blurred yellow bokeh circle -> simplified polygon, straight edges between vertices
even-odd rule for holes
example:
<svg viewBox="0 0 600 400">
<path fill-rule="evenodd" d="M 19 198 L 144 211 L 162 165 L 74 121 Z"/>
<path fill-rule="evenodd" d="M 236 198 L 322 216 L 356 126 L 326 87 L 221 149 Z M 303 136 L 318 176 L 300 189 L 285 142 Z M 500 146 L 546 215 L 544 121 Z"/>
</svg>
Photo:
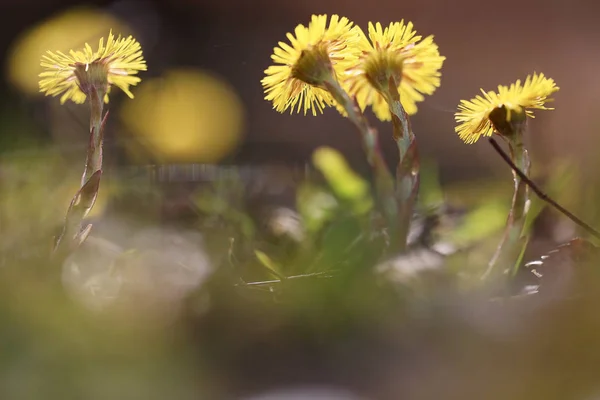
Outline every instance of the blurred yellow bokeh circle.
<svg viewBox="0 0 600 400">
<path fill-rule="evenodd" d="M 89 8 L 76 8 L 56 15 L 22 33 L 13 43 L 7 59 L 7 70 L 8 80 L 19 89 L 25 93 L 31 95 L 39 93 L 39 73 L 43 72 L 40 65 L 41 57 L 48 51 L 61 51 L 67 53 L 71 49 L 75 50 L 83 48 L 86 41 L 95 49 L 101 37 L 106 37 L 111 29 L 116 34 L 125 34 L 127 29 L 125 24 L 110 14 Z"/>
<path fill-rule="evenodd" d="M 126 101 L 122 109 L 121 117 L 126 129 L 135 137 L 137 142 L 145 147 L 158 162 L 179 163 L 214 163 L 221 160 L 235 149 L 240 141 L 243 127 L 244 113 L 242 104 L 234 89 L 224 81 L 206 72 L 195 69 L 177 69 L 166 72 L 163 77 L 144 80 L 136 90 L 134 99 Z M 128 149 L 132 156 L 137 153 L 136 143 L 129 143 Z"/>
</svg>

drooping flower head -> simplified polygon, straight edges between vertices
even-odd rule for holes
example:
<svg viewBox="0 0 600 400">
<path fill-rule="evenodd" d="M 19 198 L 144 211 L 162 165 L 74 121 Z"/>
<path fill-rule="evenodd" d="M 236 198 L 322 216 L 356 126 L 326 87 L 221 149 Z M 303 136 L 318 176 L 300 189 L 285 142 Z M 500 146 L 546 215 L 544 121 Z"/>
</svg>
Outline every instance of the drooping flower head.
<svg viewBox="0 0 600 400">
<path fill-rule="evenodd" d="M 353 23 L 346 18 L 332 15 L 327 26 L 328 19 L 327 15 L 313 15 L 308 26 L 298 25 L 293 33 L 286 34 L 290 44 L 279 42 L 271 57 L 275 64 L 265 70 L 265 76 L 261 82 L 265 92 L 265 99 L 271 101 L 275 110 L 282 112 L 289 108 L 291 112 L 303 110 L 305 115 L 310 109 L 314 116 L 328 106 L 333 106 L 335 102 L 331 94 L 322 87 L 323 82 L 332 77 L 337 80 L 343 70 L 351 63 L 357 59 L 357 48 L 355 44 L 359 38 L 359 32 L 353 28 Z"/>
<path fill-rule="evenodd" d="M 461 100 L 454 118 L 458 124 L 455 129 L 461 139 L 468 144 L 474 143 L 482 136 L 490 136 L 496 131 L 501 134 L 503 129 L 500 125 L 507 122 L 523 120 L 527 117 L 534 117 L 532 109 L 552 110 L 544 105 L 551 100 L 550 95 L 559 90 L 553 79 L 545 77 L 542 73 L 534 73 L 532 77 L 528 75 L 523 85 L 519 79 L 508 87 L 499 85 L 497 93 L 492 91 L 486 92 L 481 88 L 482 95 L 478 95 L 469 101 Z M 493 114 L 499 112 L 505 117 L 503 122 L 497 119 Z"/>
<path fill-rule="evenodd" d="M 371 106 L 376 116 L 381 120 L 390 120 L 391 116 L 387 102 L 381 92 L 387 90 L 390 80 L 396 83 L 402 105 L 408 114 L 414 114 L 417 110 L 416 103 L 425 99 L 423 94 L 432 94 L 440 84 L 440 69 L 445 58 L 439 54 L 438 46 L 433 42 L 433 35 L 422 40 L 416 33 L 411 22 L 406 23 L 402 21 L 393 23 L 384 29 L 380 23 L 374 24 L 369 21 L 368 30 L 368 38 L 361 30 L 361 39 L 359 43 L 361 54 L 359 61 L 345 71 L 344 82 L 350 93 L 356 96 L 359 106 L 363 109 L 367 106 Z"/>
<path fill-rule="evenodd" d="M 117 86 L 131 98 L 134 97 L 128 87 L 138 84 L 141 79 L 135 75 L 140 71 L 146 71 L 146 64 L 143 58 L 140 44 L 131 36 L 124 38 L 119 37 L 115 38 L 111 31 L 104 45 L 104 37 L 99 40 L 98 50 L 94 52 L 87 42 L 84 49 L 76 51 L 72 50 L 67 54 L 59 51 L 55 52 L 48 51 L 42 58 L 41 65 L 46 70 L 39 75 L 41 79 L 39 85 L 41 92 L 51 96 L 63 95 L 59 98 L 62 105 L 68 100 L 79 104 L 84 103 L 88 95 L 94 89 L 105 94 L 104 101 L 108 103 L 108 95 L 111 85 Z"/>
</svg>

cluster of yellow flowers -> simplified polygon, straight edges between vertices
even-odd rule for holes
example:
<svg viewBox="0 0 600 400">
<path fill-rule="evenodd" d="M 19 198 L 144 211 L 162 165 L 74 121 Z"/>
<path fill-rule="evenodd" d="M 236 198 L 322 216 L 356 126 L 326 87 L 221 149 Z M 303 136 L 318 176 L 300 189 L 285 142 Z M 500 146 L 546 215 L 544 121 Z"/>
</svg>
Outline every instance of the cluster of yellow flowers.
<svg viewBox="0 0 600 400">
<path fill-rule="evenodd" d="M 265 76 L 261 82 L 267 99 L 278 112 L 290 111 L 320 113 L 327 107 L 334 107 L 353 122 L 360 131 L 368 161 L 375 175 L 376 189 L 388 226 L 390 242 L 400 249 L 405 249 L 412 211 L 419 187 L 419 164 L 415 138 L 407 116 L 417 113 L 417 105 L 440 86 L 441 70 L 445 57 L 441 56 L 432 36 L 418 36 L 411 22 L 393 22 L 386 27 L 369 21 L 367 33 L 343 16 L 313 15 L 308 26 L 299 25 L 287 36 L 289 43 L 279 42 L 271 57 L 274 64 L 265 70 Z M 147 70 L 140 45 L 133 37 L 115 38 L 111 31 L 105 44 L 101 38 L 96 52 L 86 43 L 83 50 L 66 53 L 49 51 L 42 59 L 41 65 L 45 70 L 40 75 L 40 91 L 52 96 L 61 95 L 61 104 L 69 100 L 79 104 L 89 100 L 91 104 L 90 145 L 80 192 L 75 196 L 67 213 L 67 222 L 74 215 L 85 216 L 93 207 L 97 193 L 99 174 L 102 170 L 103 102 L 107 102 L 111 86 L 117 86 L 132 98 L 130 87 L 140 82 L 137 72 Z M 533 109 L 547 110 L 546 103 L 552 100 L 550 96 L 559 89 L 553 80 L 535 72 L 522 83 L 518 80 L 509 86 L 498 86 L 498 92 L 486 91 L 470 100 L 462 100 L 455 115 L 457 135 L 466 143 L 474 143 L 481 137 L 497 133 L 507 139 L 514 164 L 527 176 L 530 168 L 528 152 L 523 145 L 522 134 L 527 117 L 533 117 Z M 528 193 L 521 176 L 515 175 L 515 191 L 506 233 L 489 265 L 487 275 L 498 259 L 505 242 L 515 248 L 519 246 L 528 209 Z M 368 106 L 381 121 L 392 121 L 400 158 L 394 182 L 381 151 L 375 130 L 371 128 L 362 113 Z M 81 243 L 91 227 L 83 228 L 81 217 L 66 226 L 57 243 L 64 235 Z M 82 203 L 77 200 L 84 188 L 90 188 L 89 201 Z M 79 212 L 83 203 L 84 213 Z"/>
<path fill-rule="evenodd" d="M 286 34 L 290 44 L 279 42 L 271 58 L 275 64 L 265 70 L 265 76 L 261 81 L 266 97 L 277 111 L 310 112 L 315 115 L 331 105 L 344 113 L 325 83 L 332 78 L 355 100 L 362 111 L 370 107 L 379 119 L 384 121 L 392 119 L 386 94 L 392 89 L 397 92 L 404 109 L 409 116 L 417 112 L 417 103 L 424 100 L 424 95 L 430 95 L 440 86 L 441 68 L 444 61 L 432 36 L 424 37 L 417 35 L 412 22 L 395 22 L 384 28 L 380 23 L 369 23 L 367 33 L 343 16 L 313 15 L 308 26 L 298 25 L 292 33 Z M 40 91 L 53 96 L 61 94 L 61 103 L 71 100 L 83 104 L 90 89 L 85 84 L 104 87 L 106 103 L 111 84 L 120 88 L 130 97 L 134 97 L 128 88 L 141 80 L 135 74 L 146 69 L 140 45 L 134 38 L 115 38 L 111 31 L 105 44 L 101 38 L 96 52 L 87 43 L 82 51 L 72 51 L 68 54 L 50 51 L 42 59 L 41 65 L 46 69 L 41 74 Z M 532 109 L 550 109 L 544 106 L 550 95 L 559 89 L 553 80 L 541 74 L 532 74 L 522 85 L 520 80 L 509 86 L 498 86 L 498 92 L 482 90 L 482 94 L 468 101 L 462 100 L 455 115 L 458 124 L 455 129 L 461 139 L 467 143 L 474 143 L 482 136 L 491 136 L 497 129 L 490 117 L 493 110 L 505 108 L 507 120 L 514 114 L 533 117 Z"/>
<path fill-rule="evenodd" d="M 355 97 L 362 111 L 369 105 L 381 120 L 390 120 L 391 116 L 386 102 L 377 89 L 380 85 L 388 85 L 389 77 L 399 84 L 397 89 L 400 93 L 403 105 L 408 114 L 413 114 L 417 111 L 416 102 L 424 100 L 423 94 L 432 94 L 440 83 L 440 69 L 445 58 L 440 55 L 432 36 L 421 41 L 421 36 L 417 36 L 412 23 L 396 22 L 383 29 L 380 23 L 368 25 L 368 35 L 346 18 L 333 15 L 327 27 L 327 15 L 315 15 L 307 27 L 298 24 L 293 34 L 287 35 L 291 45 L 280 42 L 271 59 L 276 63 L 265 71 L 266 76 L 262 81 L 267 100 L 272 101 L 275 109 L 280 112 L 290 109 L 306 113 L 310 110 L 315 115 L 326 106 L 335 106 L 336 102 L 329 92 L 321 87 L 320 80 L 325 78 L 320 72 L 328 69 L 349 93 Z M 314 61 L 307 63 L 307 59 Z M 309 80 L 306 75 L 311 75 Z"/>
<path fill-rule="evenodd" d="M 432 35 L 425 38 L 418 36 L 411 22 L 395 22 L 384 28 L 378 23 L 368 23 L 368 35 L 346 18 L 335 15 L 328 19 L 327 15 L 314 15 L 308 26 L 298 25 L 293 33 L 286 34 L 290 44 L 280 42 L 272 55 L 274 65 L 265 70 L 266 75 L 262 81 L 267 100 L 272 101 L 274 108 L 281 113 L 285 110 L 311 112 L 314 116 L 328 106 L 338 107 L 334 98 L 328 91 L 324 83 L 333 77 L 357 102 L 362 111 L 369 106 L 380 120 L 390 120 L 391 116 L 388 103 L 384 96 L 392 84 L 399 94 L 401 103 L 407 114 L 417 113 L 417 102 L 424 101 L 424 95 L 431 95 L 440 84 L 440 70 L 445 59 L 439 52 Z M 508 120 L 515 113 L 533 117 L 531 109 L 548 109 L 543 105 L 550 100 L 549 96 L 559 89 L 552 80 L 541 74 L 535 74 L 522 84 L 518 81 L 509 87 L 499 85 L 497 93 L 489 90 L 469 101 L 461 101 L 455 117 L 459 124 L 455 129 L 461 139 L 467 143 L 474 143 L 482 136 L 491 136 L 495 129 L 489 115 L 496 109 L 505 107 Z"/>
</svg>

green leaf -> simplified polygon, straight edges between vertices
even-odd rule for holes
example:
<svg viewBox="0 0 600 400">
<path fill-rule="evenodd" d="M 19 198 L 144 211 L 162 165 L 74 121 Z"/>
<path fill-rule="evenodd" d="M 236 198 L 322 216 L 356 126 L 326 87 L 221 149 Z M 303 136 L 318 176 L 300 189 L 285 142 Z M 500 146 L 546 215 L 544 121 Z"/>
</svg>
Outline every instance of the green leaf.
<svg viewBox="0 0 600 400">
<path fill-rule="evenodd" d="M 259 250 L 254 250 L 255 255 L 259 262 L 272 273 L 275 277 L 280 278 L 282 277 L 281 273 L 281 267 L 276 263 L 265 253 Z"/>
<path fill-rule="evenodd" d="M 490 201 L 485 203 L 481 206 L 468 213 L 465 217 L 463 223 L 452 231 L 449 235 L 449 240 L 453 243 L 461 247 L 470 245 L 494 234 L 502 230 L 505 225 L 507 216 L 506 205 L 502 202 L 494 201 Z"/>
<path fill-rule="evenodd" d="M 300 185 L 297 191 L 297 198 L 296 202 L 298 211 L 301 215 L 303 224 L 309 233 L 314 233 L 320 231 L 327 222 L 331 221 L 336 211 L 339 207 L 339 203 L 333 195 L 327 191 L 313 184 L 305 182 Z"/>
<path fill-rule="evenodd" d="M 319 147 L 313 154 L 313 163 L 317 169 L 321 172 L 337 197 L 351 205 L 352 210 L 359 214 L 363 214 L 371 210 L 373 206 L 373 200 L 370 194 L 370 186 L 366 181 L 351 169 L 341 153 L 334 149 L 329 147 Z"/>
</svg>

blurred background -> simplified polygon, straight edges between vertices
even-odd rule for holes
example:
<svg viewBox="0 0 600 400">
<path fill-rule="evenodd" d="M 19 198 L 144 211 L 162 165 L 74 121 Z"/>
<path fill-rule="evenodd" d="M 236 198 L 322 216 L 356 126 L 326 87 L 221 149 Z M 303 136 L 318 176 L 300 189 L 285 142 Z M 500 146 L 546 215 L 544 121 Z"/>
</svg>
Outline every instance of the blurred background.
<svg viewBox="0 0 600 400">
<path fill-rule="evenodd" d="M 599 326 L 594 297 L 544 309 L 519 303 L 502 306 L 476 296 L 461 297 L 447 287 L 421 283 L 408 295 L 361 280 L 291 285 L 283 300 L 267 289 L 257 294 L 237 290 L 241 280 L 221 280 L 214 267 L 233 254 L 231 237 L 246 236 L 252 224 L 237 214 L 227 216 L 239 226 L 240 235 L 199 233 L 191 226 L 188 200 L 195 188 L 180 184 L 213 179 L 214 169 L 194 166 L 218 164 L 262 169 L 248 186 L 273 203 L 289 205 L 297 198 L 288 189 L 301 169 L 318 146 L 328 145 L 342 152 L 356 171 L 368 175 L 360 142 L 350 123 L 330 108 L 320 117 L 277 114 L 264 98 L 260 83 L 274 47 L 299 23 L 306 24 L 313 13 L 342 14 L 365 28 L 368 22 L 413 21 L 419 35 L 433 35 L 445 59 L 441 87 L 421 104 L 412 121 L 423 163 L 432 166 L 450 198 L 470 207 L 484 203 L 495 217 L 478 224 L 497 228 L 503 225 L 512 188 L 511 173 L 485 141 L 468 146 L 454 134 L 454 113 L 459 101 L 539 71 L 554 79 L 561 88 L 555 96 L 554 111 L 540 111 L 530 123 L 527 144 L 533 160 L 533 174 L 544 183 L 559 182 L 552 194 L 589 222 L 598 221 L 598 122 L 600 83 L 600 4 L 592 0 L 418 1 L 305 0 L 292 2 L 225 0 L 114 1 L 6 0 L 0 6 L 0 61 L 3 65 L 0 96 L 0 396 L 4 399 L 433 399 L 598 399 Z M 39 60 L 45 51 L 79 49 L 86 41 L 93 47 L 110 31 L 134 36 L 141 43 L 148 67 L 131 100 L 115 89 L 111 94 L 105 142 L 105 170 L 90 244 L 60 267 L 47 260 L 48 237 L 58 232 L 83 168 L 89 117 L 88 107 L 43 97 L 38 91 Z M 535 258 L 574 236 L 575 230 L 555 215 L 540 223 L 527 258 Z M 379 129 L 386 157 L 393 166 L 397 158 L 390 127 L 368 116 Z M 210 215 L 224 200 L 198 199 L 196 205 Z M 234 183 L 224 179 L 229 204 L 240 200 Z M 139 179 L 140 172 L 166 183 L 159 195 L 149 180 Z M 190 167 L 154 169 L 154 165 Z M 485 248 L 494 250 L 495 236 Z"/>
</svg>

